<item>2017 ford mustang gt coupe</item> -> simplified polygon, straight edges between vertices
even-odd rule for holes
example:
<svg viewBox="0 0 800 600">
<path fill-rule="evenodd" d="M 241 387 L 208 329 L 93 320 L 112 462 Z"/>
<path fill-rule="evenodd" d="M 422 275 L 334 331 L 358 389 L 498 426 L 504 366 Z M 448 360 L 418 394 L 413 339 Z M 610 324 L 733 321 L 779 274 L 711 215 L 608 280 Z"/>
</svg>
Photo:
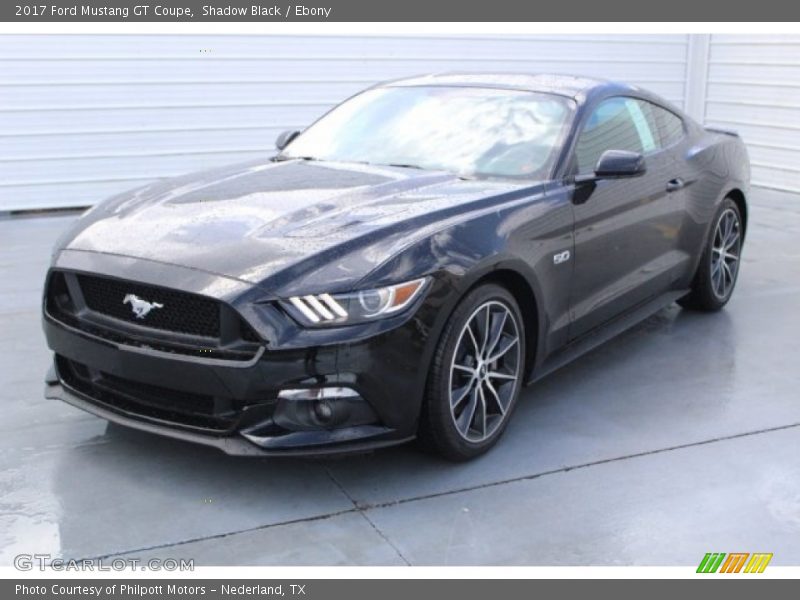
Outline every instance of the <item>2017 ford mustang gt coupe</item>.
<svg viewBox="0 0 800 600">
<path fill-rule="evenodd" d="M 391 82 L 368 89 L 331 110 L 304 131 L 281 134 L 276 155 L 245 164 L 163 180 L 107 200 L 86 213 L 57 243 L 45 287 L 42 323 L 55 360 L 46 382 L 46 393 L 118 424 L 209 445 L 235 455 L 287 455 L 350 452 L 396 444 L 418 437 L 448 459 L 465 460 L 487 451 L 503 433 L 523 387 L 673 302 L 711 312 L 727 304 L 736 283 L 747 222 L 750 162 L 737 134 L 705 128 L 657 96 L 634 86 L 566 76 L 495 74 L 443 74 Z"/>
</svg>

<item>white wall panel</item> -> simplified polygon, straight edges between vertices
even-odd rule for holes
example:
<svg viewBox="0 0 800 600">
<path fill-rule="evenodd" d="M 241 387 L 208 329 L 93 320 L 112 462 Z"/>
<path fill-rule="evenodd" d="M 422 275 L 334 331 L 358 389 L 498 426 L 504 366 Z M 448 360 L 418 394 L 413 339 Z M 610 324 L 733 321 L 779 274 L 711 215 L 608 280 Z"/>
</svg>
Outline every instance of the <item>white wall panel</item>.
<svg viewBox="0 0 800 600">
<path fill-rule="evenodd" d="M 800 36 L 713 35 L 710 39 L 705 112 L 705 123 L 736 129 L 747 143 L 753 168 L 751 181 L 755 185 L 793 192 L 800 192 Z"/>
<path fill-rule="evenodd" d="M 620 79 L 643 85 L 681 106 L 685 95 L 687 36 L 538 36 L 516 37 L 451 36 L 379 37 L 77 35 L 57 36 L 0 35 L 0 211 L 94 204 L 108 195 L 156 178 L 271 154 L 275 135 L 285 128 L 303 127 L 339 101 L 373 83 L 387 79 L 447 70 L 542 72 L 560 72 Z"/>
</svg>

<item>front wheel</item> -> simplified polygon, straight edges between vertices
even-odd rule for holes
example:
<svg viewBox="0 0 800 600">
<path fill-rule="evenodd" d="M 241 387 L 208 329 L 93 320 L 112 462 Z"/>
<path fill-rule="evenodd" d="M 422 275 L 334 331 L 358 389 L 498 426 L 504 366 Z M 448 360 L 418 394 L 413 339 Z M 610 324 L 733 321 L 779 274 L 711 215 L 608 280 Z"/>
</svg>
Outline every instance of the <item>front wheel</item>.
<svg viewBox="0 0 800 600">
<path fill-rule="evenodd" d="M 738 276 L 743 239 L 743 231 L 741 215 L 738 207 L 732 199 L 726 198 L 719 210 L 714 225 L 706 242 L 700 264 L 689 294 L 678 301 L 685 308 L 709 311 L 717 311 L 727 304 L 733 292 Z"/>
<path fill-rule="evenodd" d="M 471 291 L 458 305 L 449 319 L 436 350 L 429 378 L 421 417 L 420 436 L 428 446 L 450 460 L 464 461 L 484 453 L 494 445 L 502 434 L 518 399 L 522 383 L 525 349 L 524 325 L 517 302 L 505 288 L 494 284 L 485 284 Z"/>
</svg>

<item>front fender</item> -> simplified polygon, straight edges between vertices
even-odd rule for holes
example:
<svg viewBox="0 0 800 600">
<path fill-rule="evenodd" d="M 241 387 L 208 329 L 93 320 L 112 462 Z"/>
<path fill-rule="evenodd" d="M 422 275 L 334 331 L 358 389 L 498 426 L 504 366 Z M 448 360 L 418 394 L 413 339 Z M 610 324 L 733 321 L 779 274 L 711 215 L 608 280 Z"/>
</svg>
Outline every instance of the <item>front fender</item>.
<svg viewBox="0 0 800 600">
<path fill-rule="evenodd" d="M 360 287 L 370 287 L 426 275 L 433 277 L 437 282 L 436 288 L 442 297 L 436 299 L 439 311 L 431 325 L 431 337 L 437 340 L 456 304 L 474 286 L 487 278 L 500 279 L 510 277 L 523 281 L 531 297 L 530 304 L 535 315 L 536 343 L 533 349 L 537 364 L 553 349 L 564 342 L 569 319 L 568 309 L 572 264 L 554 265 L 553 256 L 566 250 L 573 251 L 573 208 L 566 194 L 553 194 L 485 213 L 441 230 L 410 245 L 360 282 Z"/>
</svg>

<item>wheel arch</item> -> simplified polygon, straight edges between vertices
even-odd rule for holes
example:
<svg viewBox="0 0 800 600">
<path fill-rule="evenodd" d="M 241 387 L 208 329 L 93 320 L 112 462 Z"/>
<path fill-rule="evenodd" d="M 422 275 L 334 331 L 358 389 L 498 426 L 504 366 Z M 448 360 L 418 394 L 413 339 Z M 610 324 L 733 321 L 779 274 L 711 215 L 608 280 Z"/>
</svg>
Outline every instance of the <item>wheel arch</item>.
<svg viewBox="0 0 800 600">
<path fill-rule="evenodd" d="M 747 230 L 748 222 L 748 210 L 746 197 L 743 191 L 737 187 L 734 187 L 727 192 L 724 198 L 730 198 L 736 205 L 740 213 L 742 220 L 742 238 L 744 239 Z"/>
<path fill-rule="evenodd" d="M 525 380 L 529 379 L 540 353 L 543 328 L 540 306 L 534 287 L 529 279 L 520 270 L 510 265 L 499 265 L 492 269 L 479 275 L 465 288 L 460 296 L 461 299 L 472 290 L 481 285 L 492 283 L 499 285 L 509 291 L 517 302 L 522 315 L 525 332 L 525 341 L 526 351 L 525 355 L 524 376 Z"/>
</svg>

